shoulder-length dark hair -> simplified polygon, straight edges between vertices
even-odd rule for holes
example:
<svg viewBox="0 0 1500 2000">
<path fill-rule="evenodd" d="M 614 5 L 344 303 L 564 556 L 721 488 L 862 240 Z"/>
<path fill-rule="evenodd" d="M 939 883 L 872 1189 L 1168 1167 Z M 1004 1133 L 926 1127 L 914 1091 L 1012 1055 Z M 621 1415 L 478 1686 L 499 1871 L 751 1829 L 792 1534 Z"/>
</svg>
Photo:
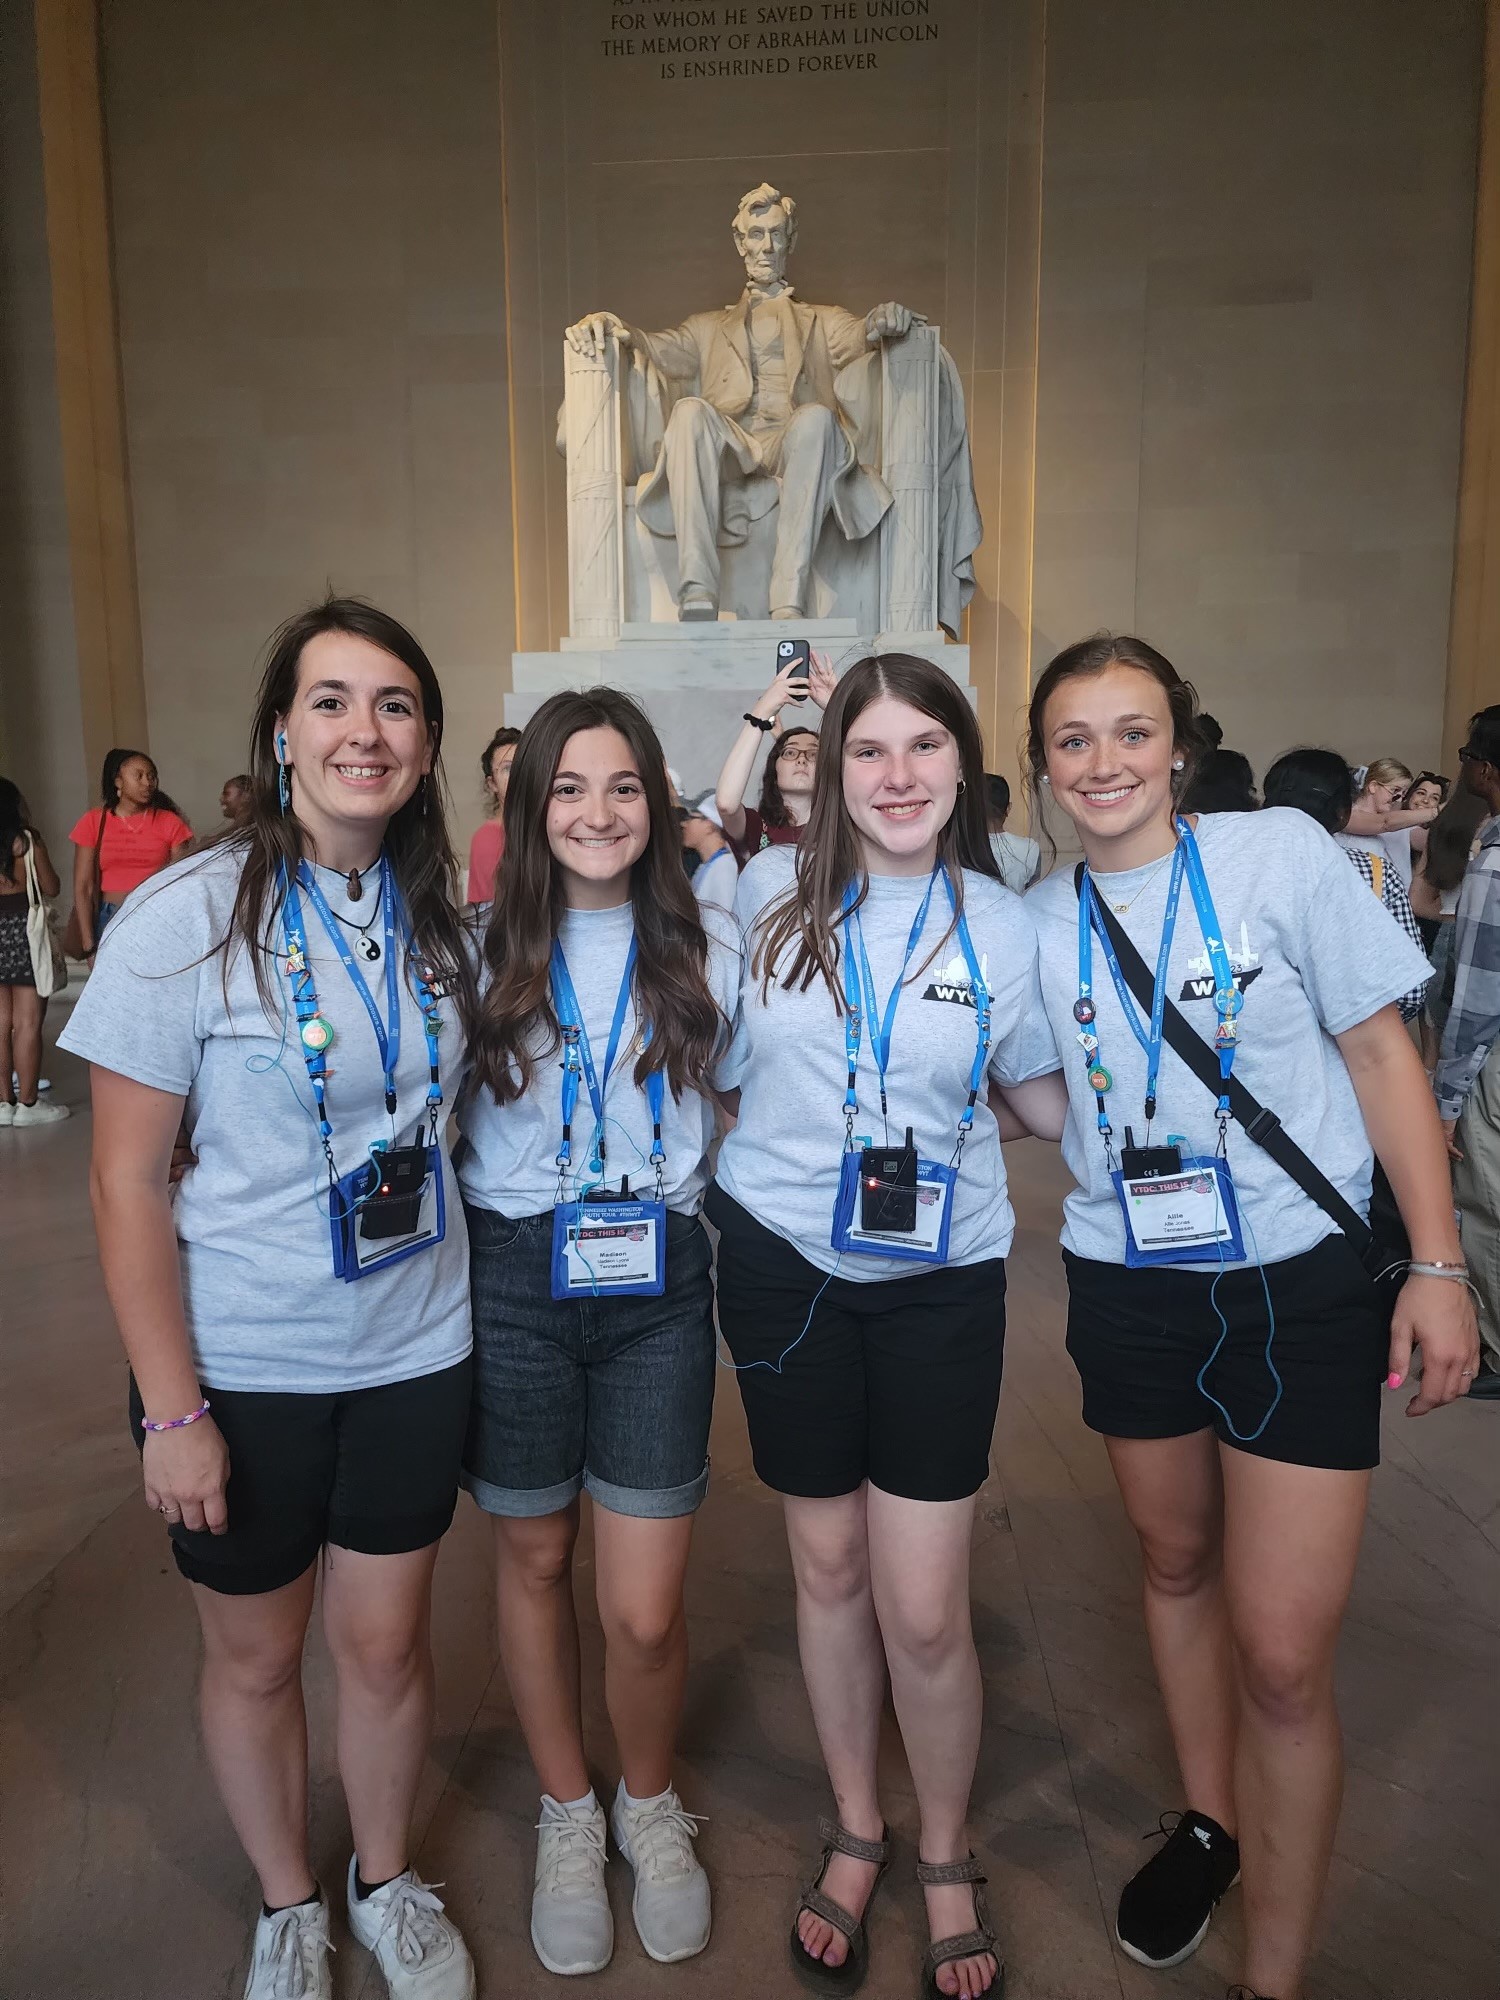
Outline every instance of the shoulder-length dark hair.
<svg viewBox="0 0 1500 2000">
<path fill-rule="evenodd" d="M 147 764 L 152 774 L 153 785 L 150 803 L 146 810 L 171 812 L 181 818 L 181 811 L 172 798 L 160 789 L 156 764 L 148 753 L 130 748 L 117 747 L 110 750 L 106 755 L 102 769 L 100 791 L 104 811 L 118 813 L 118 782 L 120 773 L 126 763 L 137 759 Z"/>
<path fill-rule="evenodd" d="M 820 732 L 806 725 L 795 725 L 783 731 L 772 745 L 764 768 L 758 810 L 763 824 L 768 827 L 784 828 L 792 824 L 791 814 L 779 787 L 778 762 L 787 744 L 797 737 L 807 735 L 818 741 Z"/>
<path fill-rule="evenodd" d="M 1166 696 L 1172 723 L 1175 749 L 1184 766 L 1172 774 L 1173 803 L 1180 803 L 1197 766 L 1212 745 L 1203 730 L 1196 691 L 1163 654 L 1141 638 L 1104 632 L 1074 643 L 1054 656 L 1037 681 L 1029 700 L 1025 751 L 1027 801 L 1035 808 L 1046 766 L 1045 713 L 1049 699 L 1068 679 L 1096 676 L 1117 665 L 1138 669 L 1155 680 Z M 1051 836 L 1042 815 L 1038 820 L 1052 845 Z"/>
<path fill-rule="evenodd" d="M 1344 830 L 1357 797 L 1353 771 L 1340 754 L 1323 748 L 1302 747 L 1283 754 L 1266 771 L 1262 787 L 1265 806 L 1301 810 L 1332 835 Z"/>
<path fill-rule="evenodd" d="M 360 599 L 331 597 L 289 618 L 270 639 L 252 721 L 250 748 L 250 800 L 247 820 L 222 832 L 211 845 L 242 852 L 243 865 L 228 932 L 220 944 L 226 960 L 239 943 L 249 950 L 259 993 L 269 1012 L 274 1009 L 274 921 L 280 909 L 279 883 L 308 852 L 304 830 L 293 813 L 280 811 L 275 739 L 278 722 L 294 705 L 302 651 L 314 637 L 336 631 L 367 640 L 406 666 L 418 682 L 423 716 L 433 748 L 433 769 L 386 825 L 383 847 L 412 931 L 407 961 L 452 997 L 466 1032 L 478 1007 L 476 974 L 456 906 L 457 865 L 448 830 L 441 759 L 444 710 L 440 686 L 429 659 L 413 635 L 394 618 Z"/>
<path fill-rule="evenodd" d="M 549 982 L 551 950 L 566 905 L 546 830 L 552 786 L 567 742 L 581 730 L 608 728 L 624 737 L 642 784 L 651 822 L 647 845 L 631 870 L 630 891 L 637 945 L 634 994 L 638 1020 L 650 1023 L 651 1037 L 637 1055 L 634 1074 L 639 1086 L 653 1070 L 662 1072 L 674 1096 L 706 1091 L 724 1020 L 708 985 L 708 941 L 682 861 L 678 822 L 660 742 L 646 714 L 628 695 L 608 687 L 558 693 L 543 703 L 524 729 L 511 769 L 504 816 L 505 854 L 483 947 L 491 977 L 473 1043 L 476 1076 L 501 1104 L 517 1100 L 533 1085 L 539 1062 L 557 1052 L 561 1037 Z"/>
<path fill-rule="evenodd" d="M 1467 869 L 1474 838 L 1480 825 L 1490 814 L 1487 802 L 1468 791 L 1465 785 L 1459 784 L 1453 788 L 1429 826 L 1420 872 L 1429 884 L 1440 893 L 1451 893 L 1460 888 Z"/>
<path fill-rule="evenodd" d="M 481 755 L 480 766 L 488 810 L 492 816 L 498 809 L 498 804 L 491 789 L 492 771 L 492 760 L 497 750 L 519 744 L 522 732 L 518 728 L 503 725 L 497 728 Z"/>
<path fill-rule="evenodd" d="M 13 854 L 15 844 L 23 835 L 36 833 L 26 815 L 22 794 L 13 781 L 0 776 L 0 873 L 13 880 L 20 872 Z"/>
<path fill-rule="evenodd" d="M 806 988 L 820 975 L 841 1007 L 838 936 L 846 890 L 854 884 L 856 908 L 869 891 L 860 845 L 844 801 L 842 779 L 843 748 L 854 722 L 873 702 L 887 695 L 934 719 L 954 737 L 959 752 L 960 786 L 954 810 L 939 836 L 938 855 L 952 882 L 957 909 L 962 910 L 964 869 L 998 879 L 998 868 L 989 841 L 982 735 L 967 698 L 944 668 L 916 656 L 890 652 L 861 659 L 842 677 L 824 715 L 810 816 L 798 847 L 794 887 L 772 908 L 756 945 L 752 968 L 766 989 L 774 977 L 785 986 Z"/>
</svg>

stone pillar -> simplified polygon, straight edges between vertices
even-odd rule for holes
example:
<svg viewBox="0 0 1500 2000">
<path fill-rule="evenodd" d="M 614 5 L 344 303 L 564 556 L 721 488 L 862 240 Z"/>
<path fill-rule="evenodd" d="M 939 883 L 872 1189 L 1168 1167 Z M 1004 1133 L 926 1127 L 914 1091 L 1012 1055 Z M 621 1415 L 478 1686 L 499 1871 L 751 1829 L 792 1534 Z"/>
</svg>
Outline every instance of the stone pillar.
<svg viewBox="0 0 1500 2000">
<path fill-rule="evenodd" d="M 565 433 L 567 445 L 567 518 L 570 589 L 570 636 L 573 640 L 618 638 L 622 614 L 624 502 L 622 480 L 620 362 L 619 343 L 610 339 L 601 358 L 588 360 L 565 345 Z"/>
<path fill-rule="evenodd" d="M 1465 741 L 1470 714 L 1500 700 L 1500 0 L 1489 0 L 1482 88 L 1468 360 L 1443 739 L 1443 768 L 1454 770 L 1457 748 Z"/>
<path fill-rule="evenodd" d="M 903 338 L 882 344 L 881 473 L 892 494 L 892 505 L 880 528 L 880 620 L 883 633 L 930 632 L 937 630 L 938 452 L 938 402 L 941 341 L 938 327 L 914 326 Z"/>
</svg>

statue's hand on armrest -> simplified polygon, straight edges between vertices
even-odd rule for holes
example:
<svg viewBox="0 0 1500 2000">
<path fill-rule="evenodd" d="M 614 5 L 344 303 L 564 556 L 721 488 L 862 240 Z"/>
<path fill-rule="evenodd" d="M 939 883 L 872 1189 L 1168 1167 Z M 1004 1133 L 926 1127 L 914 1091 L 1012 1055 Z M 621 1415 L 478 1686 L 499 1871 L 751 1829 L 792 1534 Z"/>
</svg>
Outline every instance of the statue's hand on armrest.
<svg viewBox="0 0 1500 2000">
<path fill-rule="evenodd" d="M 896 302 L 886 302 L 873 309 L 866 317 L 866 342 L 873 347 L 883 341 L 902 337 L 915 325 L 926 325 L 926 317 Z"/>
<path fill-rule="evenodd" d="M 613 313 L 605 311 L 590 314 L 566 329 L 565 339 L 570 348 L 585 359 L 601 359 L 611 336 L 627 347 L 632 343 L 631 329 Z"/>
</svg>

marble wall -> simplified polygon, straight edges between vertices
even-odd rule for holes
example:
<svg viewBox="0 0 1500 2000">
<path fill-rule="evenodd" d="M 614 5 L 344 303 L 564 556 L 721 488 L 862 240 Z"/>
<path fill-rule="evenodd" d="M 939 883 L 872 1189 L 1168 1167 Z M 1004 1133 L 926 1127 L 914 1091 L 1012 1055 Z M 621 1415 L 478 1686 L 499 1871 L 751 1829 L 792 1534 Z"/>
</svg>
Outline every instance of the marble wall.
<svg viewBox="0 0 1500 2000">
<path fill-rule="evenodd" d="M 448 0 L 417 8 L 401 0 L 260 0 L 256 6 L 185 10 L 173 0 L 103 0 L 104 68 L 120 318 L 152 747 L 167 786 L 198 816 L 212 813 L 223 776 L 241 767 L 258 651 L 277 621 L 328 587 L 363 593 L 411 624 L 440 668 L 449 699 L 449 771 L 466 824 L 479 816 L 477 752 L 497 722 L 514 634 L 496 26 L 494 0 Z"/>
<path fill-rule="evenodd" d="M 169 786 L 201 817 L 241 753 L 255 655 L 278 617 L 328 584 L 367 592 L 414 623 L 452 690 L 451 752 L 466 829 L 479 811 L 469 760 L 494 723 L 513 648 L 554 646 L 566 623 L 561 461 L 553 449 L 561 326 L 596 304 L 660 324 L 738 292 L 728 221 L 738 193 L 765 174 L 800 196 L 805 223 L 793 273 L 803 295 L 860 305 L 899 296 L 937 319 L 965 377 L 987 533 L 968 635 L 993 761 L 1010 771 L 1029 673 L 1059 644 L 1104 624 L 1143 631 L 1177 658 L 1257 765 L 1294 739 L 1430 759 L 1440 731 L 1467 312 L 1482 0 L 1210 8 L 1191 0 L 818 0 L 767 29 L 761 7 L 708 6 L 717 49 L 647 51 L 652 34 L 692 34 L 682 6 L 609 0 L 264 0 L 255 8 L 184 9 L 172 0 L 102 0 L 104 108 L 151 744 Z M 0 582 L 37 631 L 11 617 L 6 729 L 41 698 L 48 742 L 68 737 L 65 583 L 45 379 L 45 324 L 39 175 L 11 172 L 26 65 L 3 74 L 7 305 L 0 326 Z M 719 75 L 731 33 L 792 33 L 841 28 L 842 46 L 782 45 L 786 71 Z M 82 775 L 53 762 L 38 782 L 70 796 Z M 856 43 L 855 31 L 895 23 L 912 40 Z M 25 42 L 25 8 L 4 10 L 4 34 Z"/>
<path fill-rule="evenodd" d="M 1033 661 L 1098 626 L 1140 631 L 1174 658 L 1258 769 L 1293 742 L 1329 742 L 1360 761 L 1381 753 L 1430 764 L 1439 752 L 1458 475 L 1483 12 L 1478 0 L 1365 0 L 1356 8 L 1265 0 L 1251 8 L 1205 7 L 1192 0 L 1048 0 Z"/>
</svg>

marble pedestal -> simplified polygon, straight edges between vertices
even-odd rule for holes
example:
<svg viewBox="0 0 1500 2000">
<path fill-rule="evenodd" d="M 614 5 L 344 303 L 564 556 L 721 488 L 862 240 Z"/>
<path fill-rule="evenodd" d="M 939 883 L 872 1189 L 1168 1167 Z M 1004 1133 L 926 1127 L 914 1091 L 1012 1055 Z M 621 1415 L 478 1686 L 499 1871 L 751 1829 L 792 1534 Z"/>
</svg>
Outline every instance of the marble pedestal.
<svg viewBox="0 0 1500 2000">
<path fill-rule="evenodd" d="M 634 695 L 646 708 L 690 799 L 713 787 L 744 712 L 774 678 L 777 642 L 802 637 L 831 658 L 837 672 L 870 653 L 901 650 L 940 663 L 973 700 L 968 646 L 949 642 L 941 631 L 861 634 L 854 619 L 720 620 L 713 623 L 623 623 L 617 639 L 564 639 L 559 652 L 514 654 L 512 690 L 505 698 L 505 722 L 523 727 L 545 698 L 561 689 L 609 685 Z M 820 712 L 808 702 L 804 717 L 815 728 Z M 789 725 L 803 718 L 790 706 L 783 719 Z M 758 772 L 749 795 L 759 791 Z"/>
</svg>

